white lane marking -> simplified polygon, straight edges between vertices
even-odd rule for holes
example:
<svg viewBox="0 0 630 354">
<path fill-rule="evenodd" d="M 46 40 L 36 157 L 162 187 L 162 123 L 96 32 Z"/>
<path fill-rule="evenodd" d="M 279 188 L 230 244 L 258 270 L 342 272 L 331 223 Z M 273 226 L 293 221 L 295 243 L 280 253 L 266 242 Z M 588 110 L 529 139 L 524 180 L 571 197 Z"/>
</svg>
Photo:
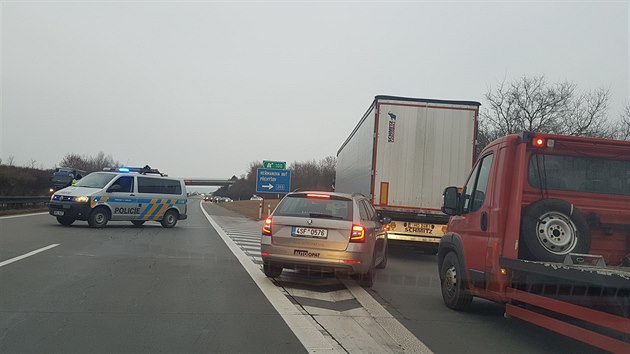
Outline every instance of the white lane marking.
<svg viewBox="0 0 630 354">
<path fill-rule="evenodd" d="M 355 282 L 351 280 L 341 280 L 356 299 L 390 336 L 407 351 L 415 353 L 433 353 L 430 349 L 396 319 L 365 290 Z"/>
<path fill-rule="evenodd" d="M 22 214 L 18 215 L 2 216 L 1 215 L 0 219 L 7 219 L 23 217 L 35 216 L 42 215 L 46 215 L 50 213 L 46 212 L 41 212 L 39 213 Z"/>
<path fill-rule="evenodd" d="M 285 322 L 308 352 L 312 353 L 325 351 L 334 353 L 335 349 L 326 339 L 319 329 L 307 320 L 306 316 L 300 312 L 278 288 L 272 281 L 265 276 L 261 270 L 260 266 L 253 263 L 250 259 L 229 237 L 212 217 L 208 214 L 200 203 L 200 207 L 203 213 L 214 228 L 241 264 Z"/>
<path fill-rule="evenodd" d="M 55 247 L 59 246 L 61 244 L 51 244 L 51 245 L 38 249 L 20 256 L 18 256 L 2 262 L 0 262 L 0 267 L 7 265 L 20 260 L 31 256 Z"/>
</svg>

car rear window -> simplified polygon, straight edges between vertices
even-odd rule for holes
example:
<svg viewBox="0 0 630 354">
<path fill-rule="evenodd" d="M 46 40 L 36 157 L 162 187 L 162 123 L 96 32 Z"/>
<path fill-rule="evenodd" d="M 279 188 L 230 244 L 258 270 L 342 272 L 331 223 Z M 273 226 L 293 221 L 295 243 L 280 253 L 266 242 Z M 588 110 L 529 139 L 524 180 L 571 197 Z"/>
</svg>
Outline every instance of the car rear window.
<svg viewBox="0 0 630 354">
<path fill-rule="evenodd" d="M 528 178 L 530 184 L 534 187 L 567 191 L 599 193 L 619 195 L 630 195 L 630 160 L 614 160 L 575 156 L 568 156 L 536 154 L 531 157 L 529 165 Z"/>
<path fill-rule="evenodd" d="M 332 196 L 329 198 L 310 198 L 303 194 L 290 195 L 283 199 L 275 211 L 273 215 L 282 216 L 309 217 L 310 218 L 325 218 L 343 220 L 352 220 L 352 200 L 347 198 Z"/>
</svg>

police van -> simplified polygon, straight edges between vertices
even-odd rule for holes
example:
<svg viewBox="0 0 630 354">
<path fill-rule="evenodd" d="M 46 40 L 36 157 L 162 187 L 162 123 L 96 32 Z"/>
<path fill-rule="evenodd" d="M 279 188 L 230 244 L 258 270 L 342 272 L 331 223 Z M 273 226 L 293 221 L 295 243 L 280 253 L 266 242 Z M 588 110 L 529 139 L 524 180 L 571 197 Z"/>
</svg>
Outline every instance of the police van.
<svg viewBox="0 0 630 354">
<path fill-rule="evenodd" d="M 168 228 L 174 227 L 178 220 L 185 220 L 187 216 L 187 196 L 186 189 L 183 179 L 168 177 L 155 169 L 146 166 L 142 168 L 107 168 L 101 172 L 93 172 L 84 177 L 73 186 L 65 188 L 54 193 L 51 198 L 49 205 L 49 214 L 55 216 L 60 224 L 68 226 L 77 220 L 87 221 L 89 226 L 97 228 L 105 227 L 109 221 L 129 221 L 136 226 L 142 225 L 147 221 L 159 221 L 163 227 Z"/>
</svg>

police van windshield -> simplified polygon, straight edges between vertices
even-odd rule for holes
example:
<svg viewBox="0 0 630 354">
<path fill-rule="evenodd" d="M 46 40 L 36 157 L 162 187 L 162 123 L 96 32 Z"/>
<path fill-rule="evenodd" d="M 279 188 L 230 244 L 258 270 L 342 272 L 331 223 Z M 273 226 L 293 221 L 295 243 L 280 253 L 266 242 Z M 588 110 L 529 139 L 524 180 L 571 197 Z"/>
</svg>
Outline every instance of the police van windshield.
<svg viewBox="0 0 630 354">
<path fill-rule="evenodd" d="M 80 180 L 75 186 L 79 187 L 94 188 L 102 188 L 110 182 L 117 174 L 105 173 L 91 173 L 85 177 Z"/>
</svg>

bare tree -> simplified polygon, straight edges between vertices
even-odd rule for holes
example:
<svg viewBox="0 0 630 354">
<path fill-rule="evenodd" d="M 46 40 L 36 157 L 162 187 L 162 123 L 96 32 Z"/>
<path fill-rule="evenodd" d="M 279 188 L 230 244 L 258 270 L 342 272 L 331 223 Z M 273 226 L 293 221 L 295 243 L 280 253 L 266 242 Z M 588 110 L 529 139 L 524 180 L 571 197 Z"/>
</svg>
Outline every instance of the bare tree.
<svg viewBox="0 0 630 354">
<path fill-rule="evenodd" d="M 120 165 L 119 161 L 114 161 L 110 154 L 106 156 L 103 152 L 99 152 L 95 157 L 86 156 L 82 156 L 78 154 L 74 153 L 70 153 L 65 156 L 60 163 L 60 166 L 79 169 L 88 172 L 99 171 L 106 167 L 116 167 Z"/>
<path fill-rule="evenodd" d="M 7 165 L 10 166 L 14 166 L 14 155 L 9 155 L 7 161 Z"/>
<path fill-rule="evenodd" d="M 32 169 L 34 169 L 36 167 L 37 161 L 38 160 L 32 159 L 31 159 L 29 163 L 29 166 L 28 167 Z"/>
<path fill-rule="evenodd" d="M 619 120 L 616 124 L 614 138 L 622 140 L 630 140 L 630 102 L 624 108 Z"/>
<path fill-rule="evenodd" d="M 511 83 L 501 82 L 496 89 L 490 89 L 486 94 L 487 107 L 481 111 L 480 118 L 479 146 L 482 147 L 499 136 L 525 131 L 544 132 L 573 135 L 604 137 L 611 137 L 613 133 L 612 125 L 607 119 L 608 100 L 610 95 L 608 89 L 597 89 L 578 93 L 576 84 L 568 82 L 561 82 L 553 84 L 548 84 L 543 76 L 536 77 L 524 77 Z"/>
</svg>

